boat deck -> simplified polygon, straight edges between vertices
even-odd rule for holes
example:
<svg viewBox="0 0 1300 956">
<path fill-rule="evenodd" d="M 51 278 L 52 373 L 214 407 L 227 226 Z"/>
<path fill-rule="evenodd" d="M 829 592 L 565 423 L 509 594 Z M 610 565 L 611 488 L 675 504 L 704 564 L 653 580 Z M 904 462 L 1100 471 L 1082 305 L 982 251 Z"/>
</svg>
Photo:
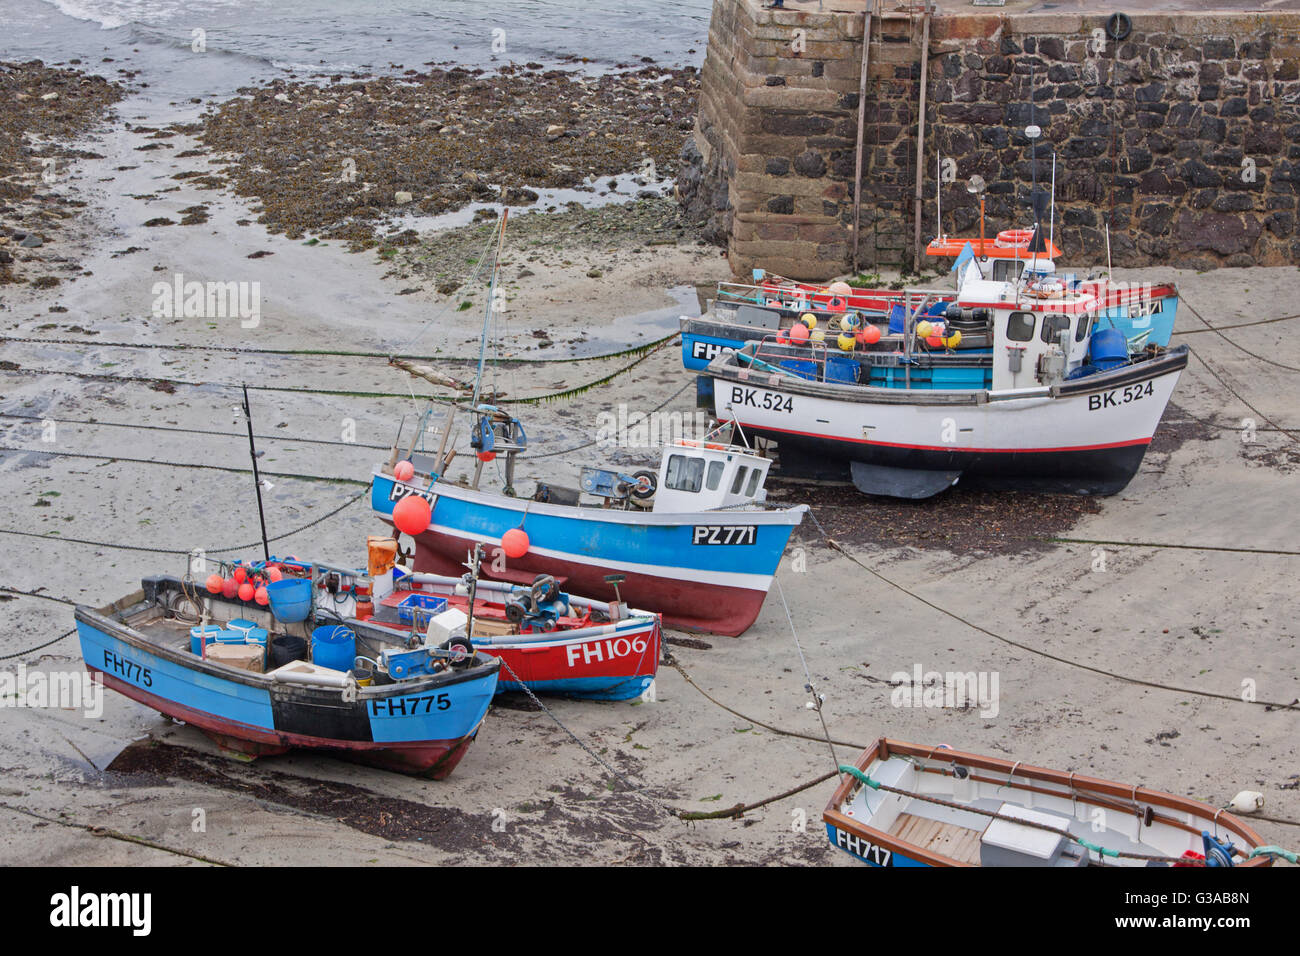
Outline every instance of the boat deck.
<svg viewBox="0 0 1300 956">
<path fill-rule="evenodd" d="M 889 834 L 920 848 L 960 862 L 975 865 L 980 865 L 980 849 L 981 831 L 908 813 L 901 813 L 889 830 Z"/>
</svg>

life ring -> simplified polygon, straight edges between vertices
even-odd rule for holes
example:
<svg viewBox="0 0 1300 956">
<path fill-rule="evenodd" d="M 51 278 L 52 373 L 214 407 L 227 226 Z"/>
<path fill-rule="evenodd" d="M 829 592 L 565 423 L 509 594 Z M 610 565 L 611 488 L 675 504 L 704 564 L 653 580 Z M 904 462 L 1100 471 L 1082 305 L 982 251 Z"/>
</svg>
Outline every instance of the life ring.
<svg viewBox="0 0 1300 956">
<path fill-rule="evenodd" d="M 1023 246 L 1028 244 L 1032 238 L 1033 234 L 1033 230 L 1027 229 L 1011 230 L 1004 230 L 998 233 L 995 241 L 995 245 L 1003 247 Z"/>
<path fill-rule="evenodd" d="M 1114 41 L 1122 41 L 1130 35 L 1132 26 L 1130 16 L 1118 12 L 1111 15 L 1108 19 L 1105 26 L 1106 34 Z"/>
</svg>

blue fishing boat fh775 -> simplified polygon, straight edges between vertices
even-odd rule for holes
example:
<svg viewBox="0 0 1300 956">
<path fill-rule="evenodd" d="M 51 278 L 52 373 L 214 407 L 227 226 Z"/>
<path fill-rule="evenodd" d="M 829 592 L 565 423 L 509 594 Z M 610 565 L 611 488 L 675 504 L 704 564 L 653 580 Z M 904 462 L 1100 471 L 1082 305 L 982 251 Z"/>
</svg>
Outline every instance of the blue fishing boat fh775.
<svg viewBox="0 0 1300 956">
<path fill-rule="evenodd" d="M 342 627 L 328 609 L 334 598 L 327 576 L 278 583 L 305 588 L 305 606 L 287 622 L 254 601 L 208 592 L 191 581 L 163 576 L 144 578 L 142 590 L 98 610 L 78 605 L 75 614 L 85 665 L 108 687 L 159 712 L 195 726 L 228 752 L 250 757 L 280 754 L 292 749 L 320 750 L 386 768 L 441 779 L 452 771 L 476 736 L 496 689 L 500 661 L 481 653 L 462 657 L 430 650 L 397 681 L 357 680 L 356 658 L 383 659 L 385 648 L 420 657 L 419 650 L 406 650 L 402 635 L 355 620 Z M 274 653 L 284 646 L 303 648 L 312 633 L 313 659 L 278 663 Z"/>
</svg>

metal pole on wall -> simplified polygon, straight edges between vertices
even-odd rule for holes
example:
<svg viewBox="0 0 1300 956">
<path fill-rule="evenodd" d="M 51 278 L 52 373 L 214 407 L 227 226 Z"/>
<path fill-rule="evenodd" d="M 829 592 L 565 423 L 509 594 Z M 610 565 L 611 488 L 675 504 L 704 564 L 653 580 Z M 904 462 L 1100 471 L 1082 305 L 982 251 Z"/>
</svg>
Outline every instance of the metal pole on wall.
<svg viewBox="0 0 1300 956">
<path fill-rule="evenodd" d="M 931 15 L 931 3 L 927 0 L 923 22 L 923 34 L 921 54 L 920 97 L 918 116 L 918 130 L 915 191 L 914 196 L 914 272 L 920 274 L 921 242 L 922 187 L 924 166 L 924 146 L 928 68 L 928 55 Z"/>
<path fill-rule="evenodd" d="M 865 11 L 862 60 L 859 93 L 853 217 L 854 217 L 852 267 L 854 275 L 860 272 L 859 251 L 860 219 L 863 155 L 865 101 L 869 62 L 869 50 L 872 14 L 870 7 L 874 0 L 867 0 L 868 9 Z"/>
</svg>

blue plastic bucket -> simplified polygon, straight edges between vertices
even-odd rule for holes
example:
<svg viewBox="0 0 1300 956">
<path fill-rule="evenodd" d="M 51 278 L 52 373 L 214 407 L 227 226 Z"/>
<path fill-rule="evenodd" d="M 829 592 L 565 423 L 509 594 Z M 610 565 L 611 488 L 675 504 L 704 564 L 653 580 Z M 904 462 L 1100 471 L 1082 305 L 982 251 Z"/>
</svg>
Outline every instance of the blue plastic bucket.
<svg viewBox="0 0 1300 956">
<path fill-rule="evenodd" d="M 1117 329 L 1104 329 L 1093 333 L 1089 346 L 1089 354 L 1092 363 L 1105 371 L 1123 364 L 1128 362 L 1128 344 L 1124 333 Z"/>
<path fill-rule="evenodd" d="M 312 663 L 318 666 L 340 671 L 347 671 L 351 669 L 356 656 L 355 632 L 342 625 L 325 625 L 313 629 L 311 644 Z"/>
<path fill-rule="evenodd" d="M 277 619 L 285 623 L 297 623 L 307 619 L 312 609 L 312 598 L 311 581 L 304 579 L 284 579 L 269 583 L 266 587 L 271 609 Z"/>
</svg>

